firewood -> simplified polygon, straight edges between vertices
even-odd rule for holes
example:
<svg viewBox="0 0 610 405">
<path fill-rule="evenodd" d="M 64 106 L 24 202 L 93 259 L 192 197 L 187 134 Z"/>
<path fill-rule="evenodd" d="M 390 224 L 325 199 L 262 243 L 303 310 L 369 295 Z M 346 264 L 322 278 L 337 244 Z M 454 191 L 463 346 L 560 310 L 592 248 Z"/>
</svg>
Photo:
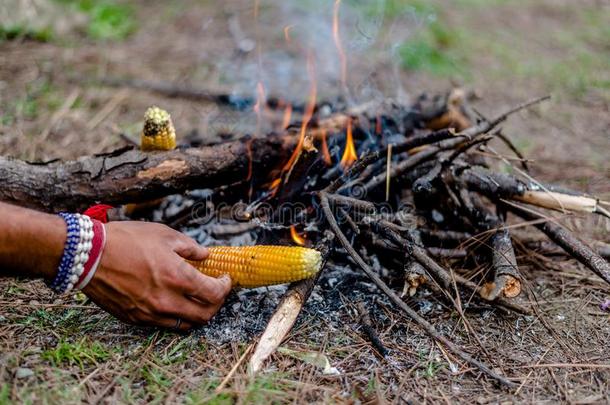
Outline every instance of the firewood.
<svg viewBox="0 0 610 405">
<path fill-rule="evenodd" d="M 307 279 L 291 284 L 278 305 L 259 340 L 249 361 L 248 370 L 250 374 L 254 374 L 260 371 L 264 362 L 279 346 L 286 337 L 292 328 L 303 306 L 309 297 L 322 271 L 320 271 L 315 277 Z M 330 252 L 330 248 L 333 238 L 333 234 L 327 233 L 316 246 L 316 249 L 321 252 L 322 258 L 322 270 Z"/>
<path fill-rule="evenodd" d="M 465 184 L 469 188 L 492 198 L 505 198 L 523 202 L 545 208 L 563 211 L 594 213 L 610 217 L 610 213 L 601 206 L 598 200 L 570 190 L 566 190 L 556 186 L 529 181 L 523 181 L 509 174 L 493 172 L 485 168 L 473 167 L 461 171 L 460 178 Z"/>
<path fill-rule="evenodd" d="M 508 231 L 502 228 L 493 234 L 489 243 L 491 252 L 491 260 L 493 275 L 493 281 L 484 284 L 481 292 L 481 296 L 486 299 L 492 301 L 502 294 L 507 298 L 512 298 L 518 296 L 521 291 L 521 277 L 519 273 L 515 255 Z"/>
<path fill-rule="evenodd" d="M 48 211 L 79 210 L 99 202 L 114 205 L 152 200 L 171 194 L 198 188 L 210 188 L 239 182 L 248 176 L 249 159 L 248 150 L 244 139 L 219 145 L 162 152 L 144 152 L 128 148 L 106 154 L 87 156 L 68 162 L 31 163 L 0 156 L 0 200 Z M 273 168 L 291 152 L 295 140 L 284 137 L 269 137 L 251 140 L 251 162 L 255 171 L 265 173 Z"/>
<path fill-rule="evenodd" d="M 381 340 L 375 330 L 372 323 L 369 311 L 368 311 L 363 302 L 359 302 L 355 305 L 359 314 L 359 321 L 362 329 L 367 338 L 382 357 L 384 357 L 388 354 L 388 350 L 383 344 Z"/>
<path fill-rule="evenodd" d="M 512 387 L 516 386 L 516 384 L 492 370 L 487 366 L 463 351 L 447 338 L 439 334 L 432 324 L 431 324 L 419 315 L 411 308 L 395 293 L 394 293 L 364 261 L 351 245 L 339 227 L 330 209 L 328 198 L 323 191 L 319 194 L 323 211 L 331 229 L 343 247 L 364 272 L 377 286 L 383 292 L 389 297 L 391 301 L 424 330 L 427 334 L 440 343 L 441 343 L 457 356 L 497 381 L 507 386 Z"/>
<path fill-rule="evenodd" d="M 548 238 L 554 242 L 563 249 L 571 256 L 575 258 L 586 266 L 610 285 L 610 263 L 603 258 L 589 246 L 563 227 L 547 219 L 541 215 L 513 204 L 503 204 L 507 209 L 528 221 L 533 221 L 532 224 L 546 234 Z"/>
</svg>

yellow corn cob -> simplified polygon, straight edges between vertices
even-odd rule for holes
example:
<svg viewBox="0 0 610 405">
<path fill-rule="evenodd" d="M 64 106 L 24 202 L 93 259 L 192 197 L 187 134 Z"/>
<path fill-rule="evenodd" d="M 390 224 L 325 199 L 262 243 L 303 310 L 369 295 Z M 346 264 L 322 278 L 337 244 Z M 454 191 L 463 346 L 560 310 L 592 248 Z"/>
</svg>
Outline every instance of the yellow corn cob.
<svg viewBox="0 0 610 405">
<path fill-rule="evenodd" d="M 319 271 L 322 264 L 321 254 L 317 250 L 302 247 L 280 246 L 267 246 L 260 245 L 254 246 L 228 247 L 224 246 L 218 247 L 209 247 L 210 255 L 205 261 L 188 261 L 201 272 L 212 277 L 219 277 L 225 274 L 230 275 L 234 286 L 238 286 L 250 288 L 291 282 L 311 277 Z"/>
<path fill-rule="evenodd" d="M 140 147 L 142 151 L 161 150 L 173 150 L 176 146 L 176 139 L 175 130 L 169 113 L 155 106 L 152 106 L 146 111 L 144 125 L 141 137 L 141 143 Z"/>
</svg>

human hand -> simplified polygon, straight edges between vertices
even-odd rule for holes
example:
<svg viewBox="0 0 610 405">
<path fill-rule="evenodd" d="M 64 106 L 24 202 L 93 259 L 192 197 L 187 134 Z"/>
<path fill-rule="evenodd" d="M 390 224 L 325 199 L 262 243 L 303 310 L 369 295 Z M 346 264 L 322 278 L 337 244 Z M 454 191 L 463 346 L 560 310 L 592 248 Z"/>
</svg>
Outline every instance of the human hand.
<svg viewBox="0 0 610 405">
<path fill-rule="evenodd" d="M 107 235 L 106 244 L 99 267 L 90 283 L 82 291 L 101 307 L 121 320 L 138 325 L 158 326 L 188 330 L 194 325 L 202 324 L 210 320 L 219 309 L 231 288 L 231 279 L 227 276 L 217 279 L 201 274 L 183 259 L 202 260 L 208 256 L 208 250 L 200 246 L 192 239 L 163 225 L 143 222 L 112 222 L 105 225 Z"/>
</svg>

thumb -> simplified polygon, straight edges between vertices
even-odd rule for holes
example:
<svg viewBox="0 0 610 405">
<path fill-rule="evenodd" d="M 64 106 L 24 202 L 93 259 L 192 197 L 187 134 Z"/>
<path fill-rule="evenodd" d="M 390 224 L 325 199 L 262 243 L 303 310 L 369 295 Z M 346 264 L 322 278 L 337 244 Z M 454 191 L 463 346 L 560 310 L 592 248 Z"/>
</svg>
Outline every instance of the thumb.
<svg viewBox="0 0 610 405">
<path fill-rule="evenodd" d="M 179 243 L 174 247 L 174 251 L 180 256 L 185 259 L 189 260 L 198 261 L 205 260 L 209 255 L 209 250 L 205 247 L 198 244 L 193 240 L 189 238 L 188 240 L 184 240 Z"/>
<path fill-rule="evenodd" d="M 233 283 L 231 278 L 229 274 L 225 274 L 223 275 L 217 279 L 219 281 L 220 287 L 225 293 L 225 295 L 229 293 L 231 291 Z"/>
</svg>

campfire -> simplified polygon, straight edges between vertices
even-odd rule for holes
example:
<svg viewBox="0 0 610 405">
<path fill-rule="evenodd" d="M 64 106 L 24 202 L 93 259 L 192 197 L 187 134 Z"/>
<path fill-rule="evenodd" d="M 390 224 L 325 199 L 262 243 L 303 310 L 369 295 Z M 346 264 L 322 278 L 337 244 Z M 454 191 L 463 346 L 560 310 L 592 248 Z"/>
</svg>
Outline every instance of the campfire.
<svg viewBox="0 0 610 405">
<path fill-rule="evenodd" d="M 608 203 L 591 196 L 538 181 L 530 175 L 526 159 L 499 126 L 513 114 L 545 102 L 548 97 L 534 99 L 489 118 L 472 109 L 470 93 L 459 88 L 435 96 L 425 93 L 409 104 L 389 99 L 358 104 L 351 102 L 347 84 L 348 66 L 341 39 L 338 20 L 340 1 L 335 1 L 332 34 L 339 58 L 341 97 L 333 102 L 319 102 L 314 57 L 308 52 L 307 63 L 309 90 L 303 104 L 290 103 L 281 98 L 269 98 L 262 82 L 257 82 L 255 99 L 137 80 L 101 80 L 103 85 L 136 87 L 171 96 L 216 103 L 243 112 L 250 109 L 258 120 L 252 134 L 222 134 L 216 138 L 178 137 L 179 145 L 175 150 L 173 137 L 160 148 L 124 137 L 132 144 L 110 153 L 82 157 L 75 161 L 32 163 L 0 157 L 0 175 L 5 186 L 0 192 L 0 200 L 49 211 L 82 210 L 94 203 L 113 204 L 112 219 L 141 219 L 161 222 L 187 233 L 208 246 L 263 244 L 307 247 L 318 251 L 323 264 L 314 276 L 290 284 L 250 354 L 249 370 L 256 373 L 289 333 L 314 288 L 330 266 L 338 270 L 358 269 L 401 311 L 433 339 L 470 366 L 509 387 L 515 383 L 451 341 L 408 304 L 424 290 L 453 305 L 463 317 L 458 300 L 520 314 L 531 314 L 533 309 L 521 299 L 526 286 L 517 261 L 517 253 L 530 250 L 556 255 L 557 247 L 586 266 L 593 273 L 610 284 L 610 267 L 607 247 L 585 243 L 549 216 L 549 211 L 609 216 Z M 370 324 L 373 315 L 359 302 L 365 333 L 381 356 L 388 352 Z M 167 112 L 155 108 L 153 116 L 168 121 L 160 129 L 146 121 L 143 134 L 153 139 L 159 131 L 175 136 Z M 525 227 L 537 227 L 555 246 L 518 231 Z M 496 139 L 513 152 L 507 157 L 489 144 Z M 510 171 L 497 171 L 498 162 L 510 167 Z M 285 40 L 290 43 L 290 27 L 284 28 Z M 262 122 L 272 123 L 268 132 Z"/>
<path fill-rule="evenodd" d="M 457 357 L 502 383 L 514 384 L 450 341 L 404 301 L 425 288 L 450 303 L 459 297 L 520 314 L 530 314 L 533 309 L 519 301 L 524 287 L 515 252 L 543 246 L 551 254 L 558 253 L 551 247 L 515 231 L 526 225 L 542 230 L 552 242 L 610 284 L 610 264 L 593 248 L 550 219 L 541 209 L 610 216 L 604 202 L 577 192 L 539 182 L 529 175 L 526 161 L 498 126 L 512 114 L 545 101 L 546 97 L 532 100 L 489 119 L 473 112 L 466 93 L 459 88 L 438 96 L 421 95 L 412 106 L 389 101 L 340 110 L 315 103 L 315 86 L 305 107 L 281 103 L 254 104 L 279 118 L 276 130 L 264 136 L 245 137 L 203 146 L 181 145 L 175 150 L 147 152 L 132 146 L 107 154 L 84 157 L 75 161 L 33 164 L 0 157 L 0 171 L 11 178 L 0 192 L 1 199 L 48 210 L 81 209 L 94 201 L 120 205 L 147 202 L 113 210 L 115 216 L 156 220 L 191 234 L 196 229 L 199 241 L 210 245 L 239 245 L 244 243 L 306 246 L 320 251 L 325 265 L 315 277 L 292 283 L 276 309 L 250 358 L 250 371 L 257 372 L 290 331 L 316 283 L 328 266 L 359 268 L 393 304 Z M 488 144 L 497 138 L 515 152 L 515 158 L 500 154 Z M 493 170 L 495 159 L 511 165 L 514 175 Z M 366 332 L 381 354 L 386 351 L 371 327 Z M 43 189 L 36 185 L 54 185 Z"/>
</svg>

